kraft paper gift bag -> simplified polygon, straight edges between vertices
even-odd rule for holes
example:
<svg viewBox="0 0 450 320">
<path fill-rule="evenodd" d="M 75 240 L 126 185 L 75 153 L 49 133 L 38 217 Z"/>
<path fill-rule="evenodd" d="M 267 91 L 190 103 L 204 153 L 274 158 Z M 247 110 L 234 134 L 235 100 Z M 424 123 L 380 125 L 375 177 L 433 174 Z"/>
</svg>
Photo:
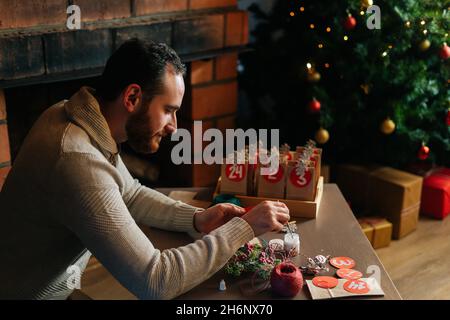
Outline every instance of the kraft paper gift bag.
<svg viewBox="0 0 450 320">
<path fill-rule="evenodd" d="M 280 163 L 277 172 L 271 175 L 261 175 L 261 166 L 257 169 L 256 176 L 258 189 L 257 190 L 257 197 L 275 198 L 282 199 L 285 197 L 286 173 L 286 163 Z"/>
<path fill-rule="evenodd" d="M 221 180 L 220 193 L 225 194 L 243 195 L 247 195 L 249 190 L 249 183 L 251 180 L 251 175 L 252 169 L 250 168 L 248 163 L 239 164 L 237 163 L 230 164 L 224 163 L 221 168 Z"/>
<path fill-rule="evenodd" d="M 314 164 L 310 161 L 302 162 L 301 160 L 296 162 L 289 162 L 287 167 L 286 186 L 286 199 L 304 200 L 309 201 L 313 201 L 315 197 L 316 187 L 316 176 L 315 178 L 316 173 Z"/>
</svg>

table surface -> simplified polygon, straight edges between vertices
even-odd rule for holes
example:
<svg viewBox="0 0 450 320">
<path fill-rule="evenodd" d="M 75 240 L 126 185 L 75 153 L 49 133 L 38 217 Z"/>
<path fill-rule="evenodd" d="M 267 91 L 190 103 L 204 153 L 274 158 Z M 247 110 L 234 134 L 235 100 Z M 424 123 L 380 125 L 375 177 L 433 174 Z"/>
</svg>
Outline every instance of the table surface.
<svg viewBox="0 0 450 320">
<path fill-rule="evenodd" d="M 311 257 L 319 254 L 335 256 L 347 256 L 353 258 L 356 262 L 354 269 L 361 271 L 366 278 L 373 274 L 371 269 L 379 269 L 381 286 L 385 294 L 383 297 L 358 297 L 358 298 L 381 299 L 402 299 L 385 269 L 359 225 L 336 184 L 325 184 L 322 201 L 316 219 L 310 219 L 290 218 L 296 221 L 301 241 L 301 253 Z M 242 288 L 248 287 L 249 281 L 246 277 L 233 278 L 227 275 L 221 270 L 201 284 L 179 297 L 181 299 L 262 299 L 280 299 L 267 290 L 253 294 L 243 293 Z M 145 232 L 155 246 L 162 250 L 185 245 L 192 242 L 192 238 L 182 233 L 169 232 L 151 228 Z M 211 200 L 214 188 L 185 188 L 169 189 L 162 188 L 157 191 L 167 194 L 175 190 L 193 191 L 198 193 L 195 199 L 202 200 Z M 312 299 L 306 285 L 294 299 L 299 300 Z M 259 237 L 263 239 L 268 240 L 275 238 L 283 239 L 285 233 L 269 233 Z M 306 259 L 301 255 L 292 259 L 296 265 L 305 265 Z M 225 280 L 227 287 L 227 291 L 219 291 L 218 286 L 221 279 Z M 321 275 L 333 275 L 335 269 L 330 266 L 330 270 Z M 306 275 L 305 279 L 313 278 Z"/>
</svg>

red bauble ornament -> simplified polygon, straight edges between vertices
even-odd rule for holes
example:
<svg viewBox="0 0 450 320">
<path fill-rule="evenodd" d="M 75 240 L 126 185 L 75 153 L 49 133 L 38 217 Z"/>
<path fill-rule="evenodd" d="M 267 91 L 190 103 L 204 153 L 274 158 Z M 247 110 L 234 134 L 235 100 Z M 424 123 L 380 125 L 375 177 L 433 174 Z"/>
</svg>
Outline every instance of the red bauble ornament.
<svg viewBox="0 0 450 320">
<path fill-rule="evenodd" d="M 445 43 L 444 43 L 439 52 L 439 55 L 441 59 L 445 60 L 449 58 L 450 56 L 450 47 Z"/>
<path fill-rule="evenodd" d="M 428 158 L 430 151 L 429 147 L 425 145 L 422 145 L 418 152 L 418 158 L 421 160 L 426 160 Z"/>
<path fill-rule="evenodd" d="M 272 270 L 270 282 L 273 292 L 281 296 L 286 297 L 294 297 L 302 289 L 303 285 L 303 277 L 299 268 L 290 262 L 283 262 L 278 265 Z"/>
<path fill-rule="evenodd" d="M 447 126 L 450 126 L 450 109 L 447 110 L 446 122 Z"/>
<path fill-rule="evenodd" d="M 309 106 L 309 111 L 313 113 L 316 113 L 320 111 L 321 105 L 319 101 L 317 99 L 313 98 L 314 99 L 310 101 Z"/>
<path fill-rule="evenodd" d="M 355 18 L 351 15 L 348 15 L 344 22 L 344 27 L 346 30 L 350 30 L 354 29 L 357 23 Z"/>
</svg>

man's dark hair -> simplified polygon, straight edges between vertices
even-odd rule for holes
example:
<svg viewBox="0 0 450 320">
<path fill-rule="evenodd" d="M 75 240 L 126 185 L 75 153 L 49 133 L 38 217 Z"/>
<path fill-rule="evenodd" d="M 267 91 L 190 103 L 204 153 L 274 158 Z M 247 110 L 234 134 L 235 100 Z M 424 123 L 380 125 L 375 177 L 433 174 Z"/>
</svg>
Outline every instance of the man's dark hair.
<svg viewBox="0 0 450 320">
<path fill-rule="evenodd" d="M 167 65 L 171 65 L 176 73 L 184 75 L 186 71 L 186 68 L 175 51 L 164 43 L 159 43 L 144 41 L 135 38 L 124 42 L 111 56 L 108 60 L 97 87 L 97 95 L 102 99 L 108 101 L 112 101 L 116 99 L 128 85 L 135 83 L 141 86 L 145 101 L 151 101 L 153 97 L 162 92 L 162 81 Z"/>
</svg>

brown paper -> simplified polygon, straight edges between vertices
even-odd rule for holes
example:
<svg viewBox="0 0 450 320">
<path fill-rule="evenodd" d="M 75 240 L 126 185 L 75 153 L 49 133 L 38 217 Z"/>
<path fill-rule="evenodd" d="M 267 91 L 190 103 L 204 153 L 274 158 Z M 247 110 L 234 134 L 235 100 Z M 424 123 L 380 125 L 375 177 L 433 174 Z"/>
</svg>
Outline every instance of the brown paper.
<svg viewBox="0 0 450 320">
<path fill-rule="evenodd" d="M 371 213 L 367 211 L 367 202 L 369 186 L 369 179 L 370 173 L 381 167 L 375 165 L 365 166 L 349 164 L 344 164 L 337 167 L 336 181 L 346 200 L 350 202 L 353 209 L 365 209 L 366 213 Z"/>
<path fill-rule="evenodd" d="M 403 237 L 416 229 L 420 207 L 420 203 L 423 178 L 406 172 L 387 167 L 382 167 L 370 173 L 368 206 L 372 211 L 380 214 L 387 218 L 393 225 L 393 237 L 396 239 Z"/>
<path fill-rule="evenodd" d="M 406 212 L 405 212 L 398 216 L 392 216 L 388 219 L 392 222 L 393 226 L 393 239 L 399 239 L 407 235 L 416 230 L 419 218 L 420 204 L 416 205 Z"/>
<path fill-rule="evenodd" d="M 373 226 L 372 226 L 369 224 L 358 219 L 358 221 L 364 234 L 365 234 L 370 243 L 372 244 L 373 240 L 373 236 L 374 230 Z"/>
<path fill-rule="evenodd" d="M 316 173 L 314 165 L 311 162 L 310 166 L 307 166 L 303 177 L 298 177 L 296 173 L 296 162 L 289 162 L 287 167 L 286 184 L 286 199 L 294 199 L 299 200 L 314 201 L 316 189 L 316 179 L 315 175 Z"/>
<path fill-rule="evenodd" d="M 365 218 L 358 219 L 361 226 L 365 225 L 364 226 L 372 231 L 371 241 L 370 241 L 374 249 L 376 249 L 384 247 L 389 246 L 390 242 L 391 242 L 393 225 L 390 222 L 383 218 L 377 217 L 369 217 Z"/>
<path fill-rule="evenodd" d="M 351 201 L 352 207 L 365 209 L 366 213 L 382 215 L 393 224 L 393 238 L 398 239 L 414 231 L 417 225 L 422 185 L 422 177 L 388 167 L 372 166 L 344 165 L 339 165 L 337 173 L 337 183 L 347 200 Z"/>
<path fill-rule="evenodd" d="M 286 174 L 286 165 L 280 162 L 279 170 L 276 174 L 268 176 L 266 174 L 265 176 L 261 175 L 261 165 L 258 169 L 256 174 L 258 182 L 257 196 L 260 197 L 277 198 L 281 199 L 285 198 Z"/>
<path fill-rule="evenodd" d="M 373 241 L 372 245 L 374 249 L 376 249 L 384 247 L 389 246 L 391 241 L 392 235 L 392 224 L 388 221 L 384 219 L 383 219 L 378 222 L 373 224 L 374 228 L 374 232 Z"/>
<path fill-rule="evenodd" d="M 221 167 L 221 193 L 226 194 L 243 195 L 247 195 L 249 187 L 249 183 L 251 172 L 251 168 L 249 173 L 249 167 L 248 163 L 242 164 L 228 164 L 224 163 Z"/>
</svg>

